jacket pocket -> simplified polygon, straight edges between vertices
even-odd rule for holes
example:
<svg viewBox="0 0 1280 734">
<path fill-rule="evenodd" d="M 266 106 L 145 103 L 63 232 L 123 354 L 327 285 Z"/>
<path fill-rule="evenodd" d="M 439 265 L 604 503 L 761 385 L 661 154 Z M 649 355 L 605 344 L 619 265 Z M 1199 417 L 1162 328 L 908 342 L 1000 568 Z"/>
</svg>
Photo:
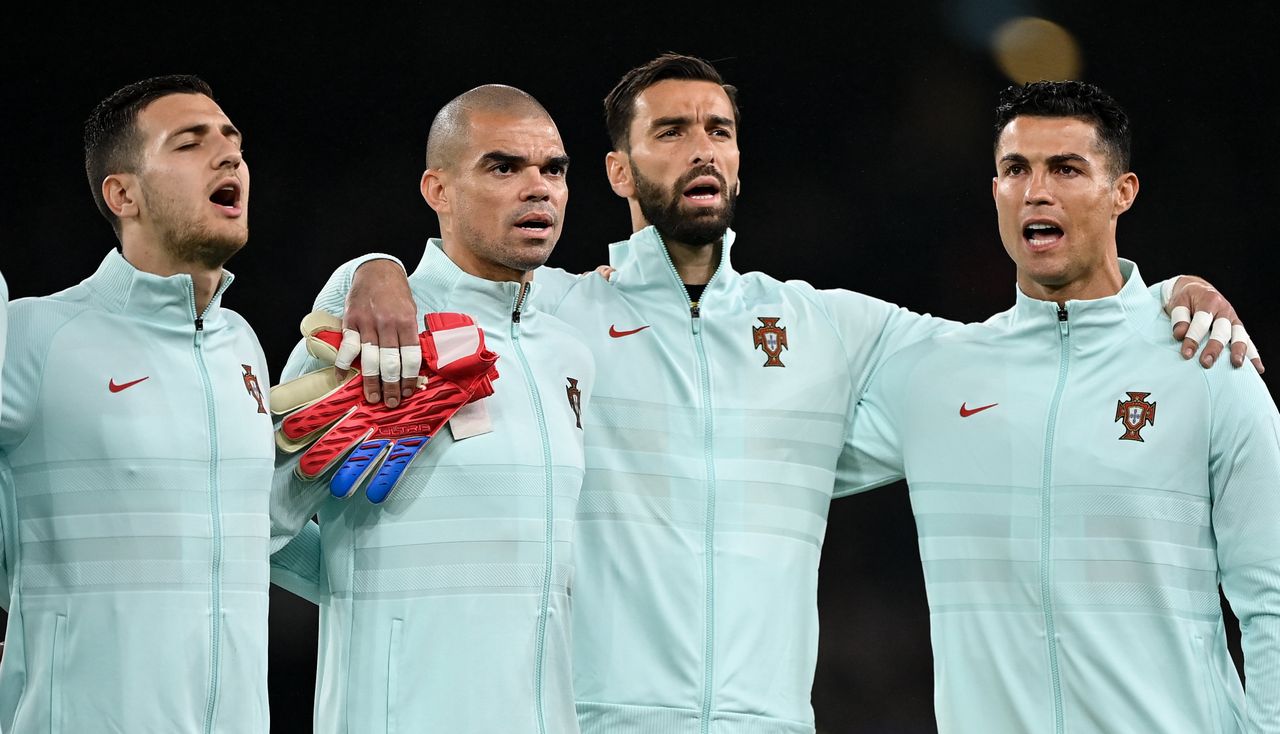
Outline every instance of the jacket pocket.
<svg viewBox="0 0 1280 734">
<path fill-rule="evenodd" d="M 1205 691 L 1209 701 L 1208 714 L 1213 717 L 1213 732 L 1220 734 L 1226 732 L 1244 731 L 1245 728 L 1238 709 L 1232 702 L 1228 689 L 1222 680 L 1214 661 L 1212 641 L 1201 635 L 1195 635 L 1194 641 L 1204 679 Z"/>
<path fill-rule="evenodd" d="M 66 633 L 66 622 L 67 618 L 64 613 L 56 616 L 50 655 L 50 705 L 49 718 L 51 734 L 57 734 L 63 730 L 62 723 L 62 714 L 63 698 L 61 690 L 61 686 L 65 673 L 64 661 L 65 657 Z"/>
<path fill-rule="evenodd" d="M 402 627 L 403 621 L 399 619 L 393 619 L 391 625 L 388 654 L 387 669 L 387 689 L 386 734 L 394 734 L 397 730 L 397 719 L 399 652 L 402 642 Z"/>
</svg>

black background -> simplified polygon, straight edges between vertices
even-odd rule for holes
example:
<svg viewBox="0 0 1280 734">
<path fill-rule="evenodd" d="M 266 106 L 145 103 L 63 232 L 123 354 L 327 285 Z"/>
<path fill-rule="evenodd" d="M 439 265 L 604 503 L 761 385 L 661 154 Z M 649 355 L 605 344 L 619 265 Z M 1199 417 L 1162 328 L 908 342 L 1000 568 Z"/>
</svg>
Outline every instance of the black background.
<svg viewBox="0 0 1280 734">
<path fill-rule="evenodd" d="M 332 268 L 358 253 L 381 249 L 414 263 L 437 223 L 417 191 L 427 127 L 436 109 L 478 83 L 514 84 L 539 98 L 557 120 L 572 162 L 568 225 L 550 263 L 581 272 L 606 261 L 605 244 L 629 235 L 627 207 L 606 186 L 602 163 L 608 148 L 600 101 L 624 71 L 667 49 L 707 57 L 740 89 L 743 192 L 736 223 L 735 267 L 868 293 L 918 310 L 963 320 L 983 319 L 1013 302 L 1013 269 L 998 241 L 990 191 L 992 110 L 997 92 L 1008 83 L 990 54 L 989 34 L 1001 21 L 1024 14 L 1049 18 L 1073 33 L 1084 57 L 1083 78 L 1107 89 L 1128 109 L 1135 128 L 1133 167 L 1141 179 L 1141 196 L 1119 226 L 1120 255 L 1138 260 L 1149 283 L 1179 273 L 1203 274 L 1230 296 L 1264 354 L 1280 355 L 1280 329 L 1274 316 L 1277 104 L 1277 4 L 1266 0 L 1225 3 L 1055 3 L 1024 0 L 967 0 L 963 2 L 859 2 L 840 9 L 799 3 L 756 11 L 743 4 L 642 4 L 578 11 L 541 4 L 462 10 L 418 3 L 250 8 L 217 4 L 127 5 L 118 9 L 29 8 L 4 16 L 0 102 L 4 162 L 0 264 L 14 298 L 58 291 L 86 277 L 116 241 L 91 202 L 82 168 L 81 123 L 96 102 L 127 82 L 163 73 L 196 73 L 210 82 L 222 107 L 244 133 L 252 179 L 250 244 L 228 266 L 240 278 L 224 300 L 254 323 L 275 374 L 295 341 L 297 321 Z M 902 484 L 832 504 L 820 591 L 822 639 L 814 701 L 820 732 L 933 732 L 927 612 L 910 511 Z M 312 607 L 276 589 L 272 608 L 271 691 L 276 731 L 308 731 L 314 671 L 316 614 Z"/>
</svg>

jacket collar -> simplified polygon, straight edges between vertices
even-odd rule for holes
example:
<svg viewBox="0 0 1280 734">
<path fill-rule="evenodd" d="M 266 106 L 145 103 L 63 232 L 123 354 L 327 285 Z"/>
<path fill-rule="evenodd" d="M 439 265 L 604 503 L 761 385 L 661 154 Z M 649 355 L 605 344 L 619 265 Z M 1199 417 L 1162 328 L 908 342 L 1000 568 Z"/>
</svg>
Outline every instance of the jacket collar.
<svg viewBox="0 0 1280 734">
<path fill-rule="evenodd" d="M 1117 294 L 1098 299 L 1065 301 L 1064 306 L 1073 335 L 1080 329 L 1107 329 L 1126 323 L 1135 330 L 1145 332 L 1152 321 L 1162 314 L 1161 304 L 1150 294 L 1135 262 L 1118 258 L 1119 268 L 1125 283 Z M 1058 303 L 1029 297 L 1016 287 L 1016 303 L 1011 312 L 1015 322 L 1025 325 L 1038 325 L 1042 322 L 1060 322 Z"/>
<path fill-rule="evenodd" d="M 522 283 L 510 281 L 493 281 L 471 275 L 460 268 L 443 252 L 441 239 L 431 238 L 425 247 L 423 257 L 409 279 L 416 300 L 426 306 L 429 311 L 462 311 L 472 316 L 477 323 L 511 320 Z M 520 307 L 522 321 L 535 313 L 532 301 L 536 291 L 534 283 L 530 282 Z"/>
<path fill-rule="evenodd" d="M 221 297 L 234 279 L 233 274 L 224 269 L 221 281 L 203 314 L 196 313 L 194 280 L 187 274 L 160 276 L 139 270 L 129 263 L 117 249 L 111 249 L 96 270 L 85 282 L 102 300 L 108 310 L 123 313 L 145 315 L 151 321 L 166 323 L 193 323 L 197 317 L 202 318 L 207 329 L 222 319 Z"/>
</svg>

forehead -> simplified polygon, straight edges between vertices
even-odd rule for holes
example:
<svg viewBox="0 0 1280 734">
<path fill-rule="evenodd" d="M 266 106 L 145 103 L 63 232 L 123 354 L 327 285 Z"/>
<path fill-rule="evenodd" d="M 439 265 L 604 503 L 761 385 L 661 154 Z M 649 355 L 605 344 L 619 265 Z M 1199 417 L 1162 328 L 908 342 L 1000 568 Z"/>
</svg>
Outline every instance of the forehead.
<svg viewBox="0 0 1280 734">
<path fill-rule="evenodd" d="M 1029 159 L 1071 153 L 1090 159 L 1099 159 L 1104 155 L 1098 145 L 1095 124 L 1080 118 L 1065 117 L 1018 116 L 1009 122 L 1001 132 L 996 150 L 996 159 L 1011 154 L 1018 154 Z"/>
<path fill-rule="evenodd" d="M 470 159 L 496 151 L 531 158 L 562 156 L 564 152 L 560 135 L 553 121 L 542 115 L 525 115 L 483 111 L 475 111 L 468 116 L 468 131 L 464 159 Z"/>
<path fill-rule="evenodd" d="M 229 118 L 213 100 L 202 94 L 189 94 L 183 93 L 168 95 L 155 99 L 140 110 L 137 120 L 137 127 L 144 137 L 149 139 L 155 136 L 163 136 L 191 126 L 203 124 L 217 127 L 230 124 Z"/>
<path fill-rule="evenodd" d="M 698 119 L 713 115 L 734 120 L 733 106 L 726 92 L 718 83 L 702 80 L 667 79 L 648 87 L 638 95 L 635 101 L 635 121 L 645 125 L 656 118 L 683 117 Z"/>
</svg>

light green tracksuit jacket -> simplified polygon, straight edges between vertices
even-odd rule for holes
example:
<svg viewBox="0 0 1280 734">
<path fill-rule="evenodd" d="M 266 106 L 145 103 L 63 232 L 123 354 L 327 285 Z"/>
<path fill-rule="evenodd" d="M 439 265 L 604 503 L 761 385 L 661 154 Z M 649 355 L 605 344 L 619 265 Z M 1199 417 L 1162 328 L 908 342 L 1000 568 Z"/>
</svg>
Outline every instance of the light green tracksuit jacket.
<svg viewBox="0 0 1280 734">
<path fill-rule="evenodd" d="M 810 697 L 818 646 L 818 567 L 830 499 L 844 491 L 842 462 L 850 453 L 852 408 L 871 369 L 898 348 L 951 325 L 854 292 L 818 290 L 802 282 L 782 282 L 759 273 L 737 273 L 728 262 L 734 236 L 727 232 L 721 263 L 694 310 L 655 230 L 648 228 L 611 247 L 612 281 L 593 276 L 574 280 L 555 313 L 580 329 L 596 357 L 598 373 L 591 413 L 585 417 L 587 473 L 579 506 L 574 597 L 575 693 L 584 734 L 806 734 L 815 731 Z"/>
<path fill-rule="evenodd" d="M 190 276 L 158 277 L 137 271 L 113 250 L 89 279 L 59 294 L 11 302 L 0 419 L 0 523 L 3 533 L 0 594 L 9 613 L 4 657 L 0 667 L 0 730 L 23 733 L 64 732 L 257 734 L 267 732 L 268 507 L 272 467 L 271 421 L 260 398 L 268 383 L 265 360 L 254 334 L 241 317 L 219 305 L 230 274 L 198 320 Z"/>
<path fill-rule="evenodd" d="M 863 471 L 907 474 L 931 613 L 937 723 L 942 734 L 1280 733 L 1280 420 L 1266 388 L 1253 367 L 1203 369 L 1180 358 L 1164 317 L 1131 262 L 1120 263 L 1127 280 L 1118 296 L 1058 305 L 1018 294 L 1015 307 L 988 320 L 910 347 L 884 363 L 855 416 L 854 442 Z M 1243 689 L 1229 654 L 1219 599 L 1220 584 L 1240 622 L 1247 686 Z"/>
<path fill-rule="evenodd" d="M 281 460 L 273 498 L 283 539 L 303 532 L 273 558 L 273 581 L 320 604 L 320 644 L 314 715 L 315 732 L 446 732 L 450 734 L 576 734 L 572 690 L 570 619 L 575 511 L 583 473 L 583 428 L 594 379 L 593 359 L 572 328 L 540 310 L 539 283 L 533 283 L 519 305 L 520 284 L 479 279 L 461 271 L 432 240 L 409 280 L 420 314 L 444 310 L 469 314 L 485 333 L 486 346 L 499 355 L 493 395 L 484 399 L 494 431 L 455 442 L 447 427 L 429 441 L 385 504 L 371 505 L 360 492 L 345 500 L 331 499 L 326 481 L 302 482 L 292 472 L 297 459 Z M 317 298 L 316 307 L 340 314 L 354 269 L 361 259 L 340 268 Z M 300 344 L 286 366 L 284 380 L 321 367 Z M 317 511 L 320 524 L 306 522 Z"/>
</svg>

